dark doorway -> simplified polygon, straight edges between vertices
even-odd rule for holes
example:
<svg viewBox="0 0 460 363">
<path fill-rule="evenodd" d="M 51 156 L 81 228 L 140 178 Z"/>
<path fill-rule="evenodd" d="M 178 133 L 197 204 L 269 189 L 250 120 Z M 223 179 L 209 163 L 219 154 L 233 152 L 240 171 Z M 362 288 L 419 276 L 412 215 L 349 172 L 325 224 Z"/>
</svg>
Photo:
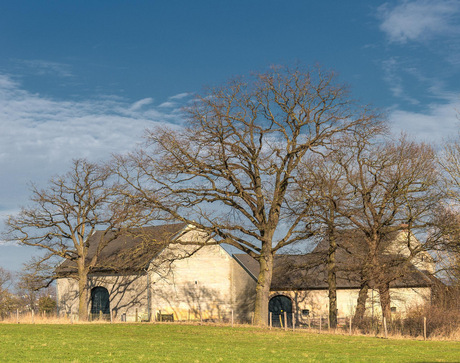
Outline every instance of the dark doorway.
<svg viewBox="0 0 460 363">
<path fill-rule="evenodd" d="M 277 295 L 270 299 L 269 304 L 269 310 L 272 314 L 272 325 L 278 327 L 282 326 L 284 327 L 287 322 L 287 326 L 292 326 L 292 302 L 290 298 L 286 296 L 282 295 Z M 285 311 L 286 313 L 286 322 L 285 319 Z"/>
<path fill-rule="evenodd" d="M 96 319 L 99 317 L 106 319 L 110 317 L 110 306 L 109 293 L 107 289 L 103 287 L 96 287 L 91 290 L 91 315 L 92 319 Z"/>
</svg>

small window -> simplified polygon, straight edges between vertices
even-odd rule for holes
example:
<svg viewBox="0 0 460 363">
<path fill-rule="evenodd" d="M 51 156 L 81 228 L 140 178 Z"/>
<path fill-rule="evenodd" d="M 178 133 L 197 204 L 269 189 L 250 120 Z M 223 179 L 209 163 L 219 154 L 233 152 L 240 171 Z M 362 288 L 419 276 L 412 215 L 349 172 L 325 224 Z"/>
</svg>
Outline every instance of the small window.
<svg viewBox="0 0 460 363">
<path fill-rule="evenodd" d="M 390 309 L 392 313 L 396 313 L 397 309 L 396 307 L 391 307 Z"/>
<path fill-rule="evenodd" d="M 309 316 L 310 312 L 310 310 L 306 309 L 304 309 L 301 311 L 303 317 L 304 316 Z"/>
</svg>

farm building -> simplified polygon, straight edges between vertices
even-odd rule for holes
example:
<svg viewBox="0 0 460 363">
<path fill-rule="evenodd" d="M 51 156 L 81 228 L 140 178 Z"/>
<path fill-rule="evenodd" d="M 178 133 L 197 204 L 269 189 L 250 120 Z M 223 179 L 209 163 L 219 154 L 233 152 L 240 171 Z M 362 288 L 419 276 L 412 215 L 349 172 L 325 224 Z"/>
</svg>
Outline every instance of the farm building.
<svg viewBox="0 0 460 363">
<path fill-rule="evenodd" d="M 228 320 L 232 313 L 237 321 L 250 322 L 253 310 L 256 282 L 258 274 L 258 263 L 246 254 L 230 254 L 205 234 L 184 224 L 172 224 L 145 228 L 139 233 L 133 232 L 118 237 L 104 248 L 99 257 L 97 266 L 91 271 L 88 282 L 90 286 L 89 311 L 93 316 L 112 312 L 114 319 L 132 321 L 162 319 L 187 320 Z M 307 318 L 326 314 L 328 309 L 325 257 L 327 244 L 324 240 L 308 255 L 276 255 L 269 307 L 272 314 L 279 314 L 281 310 L 295 313 L 297 323 L 306 323 Z M 364 249 L 359 236 L 344 235 L 340 237 L 337 258 L 338 316 L 350 316 L 356 304 L 360 281 L 359 274 L 350 266 L 357 265 Z M 432 272 L 433 264 L 428 254 L 422 253 L 414 263 L 405 267 L 403 274 L 391 283 L 392 309 L 402 313 L 411 305 L 424 303 L 430 298 L 432 280 L 424 270 Z M 75 268 L 70 261 L 64 261 L 58 268 L 57 290 L 58 308 L 61 314 L 78 314 L 78 283 L 73 277 Z M 405 254 L 405 250 L 397 250 L 402 246 L 407 233 L 401 231 L 394 234 L 385 246 L 388 256 Z M 368 303 L 370 312 L 378 314 L 378 293 L 370 288 Z M 96 251 L 97 243 L 90 244 L 89 259 Z M 99 241 L 97 233 L 89 241 Z"/>
<path fill-rule="evenodd" d="M 270 311 L 278 315 L 281 309 L 289 313 L 294 312 L 298 323 L 307 323 L 309 318 L 327 317 L 329 308 L 328 287 L 327 254 L 329 247 L 328 240 L 322 240 L 311 253 L 304 255 L 275 255 L 271 292 Z M 380 247 L 380 254 L 388 265 L 388 276 L 393 279 L 390 284 L 391 308 L 392 312 L 403 314 L 411 307 L 422 305 L 430 301 L 433 287 L 439 281 L 433 276 L 434 270 L 434 263 L 432 257 L 424 251 L 419 252 L 410 262 L 402 258 L 410 253 L 407 247 L 408 237 L 412 248 L 419 246 L 419 242 L 404 229 L 392 233 L 382 243 Z M 337 240 L 336 262 L 337 308 L 339 317 L 348 317 L 354 314 L 360 289 L 362 284 L 361 270 L 367 255 L 367 246 L 361 233 L 354 231 L 347 231 L 340 234 Z M 381 316 L 379 293 L 371 283 L 369 287 L 366 309 L 368 315 L 376 317 Z M 246 254 L 235 254 L 234 257 L 250 274 L 255 279 L 259 272 L 259 265 L 255 260 Z"/>
<path fill-rule="evenodd" d="M 195 245 L 206 241 L 206 235 L 188 227 L 184 223 L 144 228 L 137 236 L 136 232 L 121 236 L 109 243 L 99 256 L 98 264 L 88 277 L 91 293 L 89 304 L 90 314 L 108 314 L 111 310 L 115 318 L 129 320 L 152 320 L 161 317 L 170 318 L 172 313 L 174 320 L 228 319 L 233 309 L 237 319 L 245 321 L 250 318 L 250 295 L 255 287 L 255 282 L 230 254 L 220 246 L 212 243 L 202 247 Z M 64 261 L 58 268 L 57 291 L 59 313 L 78 314 L 78 283 L 71 275 L 75 268 L 70 261 Z M 91 241 L 99 241 L 99 236 L 93 235 L 90 242 L 89 259 L 94 253 L 97 244 Z M 170 241 L 177 242 L 170 245 Z"/>
</svg>

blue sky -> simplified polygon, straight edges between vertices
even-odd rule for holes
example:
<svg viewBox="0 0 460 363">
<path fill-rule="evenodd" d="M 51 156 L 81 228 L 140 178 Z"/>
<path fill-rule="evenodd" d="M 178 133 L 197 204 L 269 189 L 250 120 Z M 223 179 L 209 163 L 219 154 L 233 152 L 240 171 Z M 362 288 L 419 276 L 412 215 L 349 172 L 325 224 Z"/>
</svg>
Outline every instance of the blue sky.
<svg viewBox="0 0 460 363">
<path fill-rule="evenodd" d="M 304 65 L 320 64 L 339 73 L 340 79 L 350 85 L 354 97 L 363 103 L 373 105 L 386 112 L 395 132 L 405 131 L 418 139 L 441 145 L 444 139 L 458 135 L 459 125 L 456 110 L 460 110 L 460 1 L 442 0 L 373 1 L 369 0 L 341 1 L 273 1 L 269 0 L 221 1 L 17 1 L 0 1 L 0 218 L 16 212 L 27 203 L 29 181 L 42 185 L 52 176 L 67 170 L 71 158 L 86 157 L 95 160 L 107 158 L 111 153 L 129 151 L 139 141 L 144 129 L 159 123 L 180 123 L 179 108 L 206 86 L 221 84 L 231 77 L 265 69 L 273 64 Z M 0 266 L 16 271 L 35 252 L 17 246 L 0 244 Z"/>
</svg>

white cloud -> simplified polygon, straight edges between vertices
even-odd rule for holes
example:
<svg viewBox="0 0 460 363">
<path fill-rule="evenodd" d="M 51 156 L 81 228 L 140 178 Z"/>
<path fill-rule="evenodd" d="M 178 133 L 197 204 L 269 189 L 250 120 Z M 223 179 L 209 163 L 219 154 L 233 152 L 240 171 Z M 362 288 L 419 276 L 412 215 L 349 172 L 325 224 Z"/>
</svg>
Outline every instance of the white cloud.
<svg viewBox="0 0 460 363">
<path fill-rule="evenodd" d="M 190 93 L 179 93 L 179 94 L 169 97 L 170 100 L 177 100 L 182 99 L 191 95 Z"/>
<path fill-rule="evenodd" d="M 398 6 L 391 7 L 387 2 L 378 8 L 378 15 L 382 22 L 379 28 L 386 33 L 391 42 L 405 43 L 408 41 L 419 41 L 427 39 L 440 34 L 446 35 L 459 34 L 460 28 L 458 22 L 458 15 L 460 12 L 460 2 L 457 0 L 417 0 L 413 1 L 401 1 Z"/>
<path fill-rule="evenodd" d="M 14 81 L 10 78 L 6 76 L 2 75 L 0 75 L 0 90 L 4 90 L 4 91 L 13 89 L 17 87 L 18 87 L 18 83 Z"/>
<path fill-rule="evenodd" d="M 160 123 L 181 124 L 180 113 L 175 109 L 162 110 L 152 105 L 153 100 L 147 97 L 132 104 L 121 99 L 112 97 L 80 101 L 58 101 L 28 92 L 9 77 L 0 74 L 0 158 L 0 217 L 15 212 L 19 205 L 24 205 L 28 196 L 28 182 L 44 183 L 52 176 L 66 171 L 71 160 L 75 158 L 86 157 L 92 160 L 106 159 L 113 153 L 125 152 L 132 149 L 139 142 L 145 129 Z"/>
<path fill-rule="evenodd" d="M 164 108 L 176 107 L 177 104 L 174 102 L 165 102 L 161 104 L 158 106 Z"/>
<path fill-rule="evenodd" d="M 390 111 L 389 118 L 393 130 L 398 133 L 405 132 L 410 135 L 415 136 L 418 140 L 428 142 L 433 144 L 442 145 L 443 141 L 449 138 L 459 136 L 460 126 L 460 122 L 458 118 L 460 107 L 460 94 L 453 95 L 444 103 L 440 104 L 438 103 L 429 105 L 426 112 L 411 112 L 397 109 Z"/>
<path fill-rule="evenodd" d="M 133 111 L 139 110 L 141 108 L 146 105 L 153 103 L 153 99 L 151 98 L 145 98 L 136 102 L 132 105 L 130 109 Z"/>
</svg>

